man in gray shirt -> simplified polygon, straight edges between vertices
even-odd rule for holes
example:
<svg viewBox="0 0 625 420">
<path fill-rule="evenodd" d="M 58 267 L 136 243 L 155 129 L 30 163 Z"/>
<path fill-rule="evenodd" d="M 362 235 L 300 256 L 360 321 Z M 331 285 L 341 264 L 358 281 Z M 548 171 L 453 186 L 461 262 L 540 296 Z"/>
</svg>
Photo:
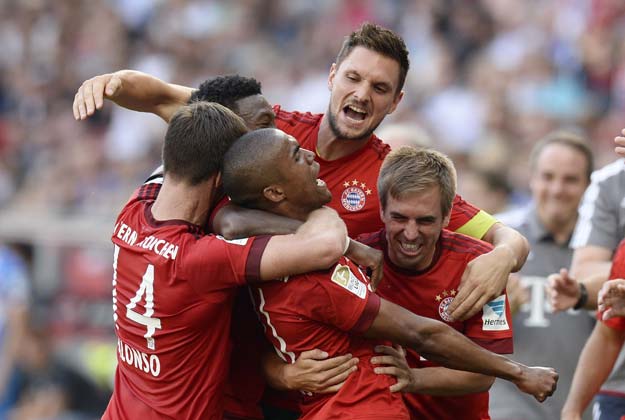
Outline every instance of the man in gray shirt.
<svg viewBox="0 0 625 420">
<path fill-rule="evenodd" d="M 580 217 L 571 244 L 575 248 L 570 275 L 565 271 L 551 277 L 549 286 L 552 304 L 556 310 L 565 310 L 575 305 L 591 309 L 596 308 L 598 290 L 607 279 L 610 271 L 612 255 L 620 241 L 625 237 L 625 160 L 619 159 L 593 173 L 591 184 L 585 194 L 580 210 Z M 593 410 L 596 419 L 619 418 L 625 411 L 625 352 L 622 351 L 610 375 L 596 395 Z M 592 381 L 595 371 L 587 371 L 580 378 L 577 385 L 572 387 L 564 407 L 563 418 L 576 418 L 584 410 L 596 391 L 595 387 L 588 385 L 588 381 Z M 598 363 L 604 360 L 598 357 L 594 362 Z"/>
<path fill-rule="evenodd" d="M 584 311 L 572 311 L 562 314 L 552 314 L 544 291 L 548 275 L 570 265 L 573 251 L 569 244 L 578 216 L 578 205 L 589 182 L 593 164 L 592 152 L 584 140 L 575 135 L 564 132 L 554 132 L 538 142 L 530 154 L 532 204 L 526 208 L 501 215 L 497 218 L 515 228 L 529 239 L 531 249 L 527 262 L 519 273 L 519 277 L 510 279 L 508 291 L 512 306 L 515 300 L 524 300 L 512 321 L 515 335 L 514 358 L 522 363 L 554 365 L 560 374 L 558 390 L 552 399 L 540 405 L 525 397 L 501 381 L 496 381 L 490 392 L 490 413 L 493 420 L 504 420 L 539 419 L 550 420 L 558 418 L 570 386 L 579 353 L 594 325 L 594 320 Z M 515 283 L 520 283 L 520 288 L 511 288 Z"/>
</svg>

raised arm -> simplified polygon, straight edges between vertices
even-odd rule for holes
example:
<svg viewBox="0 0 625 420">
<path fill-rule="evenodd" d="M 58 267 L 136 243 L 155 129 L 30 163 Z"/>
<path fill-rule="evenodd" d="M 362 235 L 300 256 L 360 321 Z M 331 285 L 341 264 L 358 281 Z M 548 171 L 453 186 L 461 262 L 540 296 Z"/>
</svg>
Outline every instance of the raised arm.
<svg viewBox="0 0 625 420">
<path fill-rule="evenodd" d="M 518 271 L 523 265 L 529 252 L 529 244 L 526 238 L 515 230 L 498 222 L 491 226 L 482 239 L 495 247 L 491 252 L 481 255 L 470 262 L 464 272 L 457 295 L 448 309 L 450 316 L 456 320 L 466 320 L 474 315 L 489 301 L 500 295 L 505 288 L 509 274 Z"/>
<path fill-rule="evenodd" d="M 583 412 L 609 375 L 625 340 L 625 331 L 613 329 L 602 322 L 597 322 L 581 353 L 575 372 L 570 390 L 562 410 L 561 420 L 581 420 Z"/>
<path fill-rule="evenodd" d="M 365 335 L 369 337 L 386 339 L 398 344 L 412 348 L 425 358 L 448 368 L 463 370 L 501 378 L 512 382 L 522 391 L 532 395 L 539 401 L 543 401 L 555 391 L 558 375 L 552 368 L 529 367 L 484 349 L 442 322 L 418 316 L 393 303 L 381 299 L 379 312 Z"/>
<path fill-rule="evenodd" d="M 167 83 L 151 75 L 137 71 L 129 70 L 121 70 L 114 73 L 103 74 L 84 81 L 76 93 L 73 104 L 73 112 L 75 120 L 84 120 L 103 107 L 105 98 L 125 108 L 142 112 L 149 112 L 157 115 L 167 122 L 179 107 L 186 104 L 194 90 L 193 88 Z"/>
</svg>

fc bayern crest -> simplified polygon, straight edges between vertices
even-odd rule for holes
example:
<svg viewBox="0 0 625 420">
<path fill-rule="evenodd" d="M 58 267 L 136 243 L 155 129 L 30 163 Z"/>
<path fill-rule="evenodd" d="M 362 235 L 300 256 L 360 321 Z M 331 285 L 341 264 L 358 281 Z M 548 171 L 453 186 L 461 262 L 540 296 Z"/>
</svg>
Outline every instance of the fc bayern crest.
<svg viewBox="0 0 625 420">
<path fill-rule="evenodd" d="M 366 200 L 366 196 L 371 194 L 373 192 L 365 186 L 367 185 L 355 179 L 351 181 L 346 181 L 343 185 L 345 188 L 341 197 L 341 203 L 346 210 L 354 212 L 361 210 L 365 206 Z"/>
<path fill-rule="evenodd" d="M 452 302 L 457 292 L 455 289 L 451 289 L 450 291 L 444 290 L 440 294 L 436 295 L 435 300 L 440 303 L 438 309 L 439 315 L 443 320 L 447 322 L 451 322 L 452 320 L 450 316 L 447 312 L 448 307 Z"/>
<path fill-rule="evenodd" d="M 454 298 L 452 297 L 447 297 L 440 302 L 438 310 L 440 316 L 443 320 L 447 322 L 451 322 L 452 320 L 450 316 L 447 312 L 447 309 L 449 305 L 450 305 Z"/>
</svg>

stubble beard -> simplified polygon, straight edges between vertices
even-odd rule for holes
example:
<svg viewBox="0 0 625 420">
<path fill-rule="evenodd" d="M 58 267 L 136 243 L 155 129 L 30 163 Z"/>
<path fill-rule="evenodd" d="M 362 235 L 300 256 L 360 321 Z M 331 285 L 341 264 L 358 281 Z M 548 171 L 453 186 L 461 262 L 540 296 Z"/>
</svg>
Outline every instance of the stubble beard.
<svg viewBox="0 0 625 420">
<path fill-rule="evenodd" d="M 336 114 L 332 113 L 329 104 L 327 112 L 329 124 L 331 130 L 334 136 L 339 139 L 348 140 L 362 140 L 369 139 L 370 137 L 381 122 L 376 125 L 372 128 L 361 135 L 350 135 L 341 130 L 338 124 L 337 118 Z"/>
</svg>

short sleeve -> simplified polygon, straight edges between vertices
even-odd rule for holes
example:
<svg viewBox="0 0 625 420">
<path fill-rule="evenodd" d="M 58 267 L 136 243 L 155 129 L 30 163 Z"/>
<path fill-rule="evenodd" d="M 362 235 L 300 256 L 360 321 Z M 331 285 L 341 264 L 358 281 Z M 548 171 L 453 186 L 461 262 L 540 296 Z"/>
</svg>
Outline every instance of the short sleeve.
<svg viewBox="0 0 625 420">
<path fill-rule="evenodd" d="M 310 295 L 306 298 L 308 302 L 317 302 L 304 310 L 311 319 L 335 326 L 341 330 L 359 333 L 366 331 L 370 326 L 377 315 L 380 305 L 380 298 L 370 290 L 367 279 L 358 268 L 348 262 L 347 258 L 342 258 L 333 269 L 328 271 L 326 276 L 315 277 L 318 287 L 314 287 L 317 295 L 313 300 Z"/>
<path fill-rule="evenodd" d="M 207 235 L 200 238 L 194 242 L 185 244 L 185 248 L 181 249 L 182 257 L 176 260 L 181 261 L 178 269 L 181 276 L 191 283 L 198 293 L 207 293 L 215 290 L 224 289 L 240 286 L 250 282 L 254 282 L 260 280 L 260 262 L 265 248 L 271 236 L 264 236 L 245 238 L 234 240 L 227 240 L 219 236 Z"/>
<path fill-rule="evenodd" d="M 509 354 L 513 353 L 513 339 L 512 318 L 507 296 L 505 293 L 491 301 L 486 303 L 480 312 L 465 322 L 465 329 L 464 334 L 482 347 L 495 353 L 504 354 Z"/>
<path fill-rule="evenodd" d="M 618 179 L 616 174 L 606 178 L 601 177 L 601 171 L 593 175 L 593 180 L 584 195 L 580 206 L 578 221 L 571 242 L 571 248 L 577 248 L 590 245 L 603 247 L 611 250 L 615 249 L 621 239 L 618 219 L 622 192 L 616 189 L 620 189 L 616 183 Z"/>
<path fill-rule="evenodd" d="M 479 239 L 481 239 L 487 232 L 497 221 L 495 218 L 488 213 L 474 206 L 466 201 L 461 196 L 457 195 L 454 198 L 450 221 L 448 229 Z"/>
</svg>

